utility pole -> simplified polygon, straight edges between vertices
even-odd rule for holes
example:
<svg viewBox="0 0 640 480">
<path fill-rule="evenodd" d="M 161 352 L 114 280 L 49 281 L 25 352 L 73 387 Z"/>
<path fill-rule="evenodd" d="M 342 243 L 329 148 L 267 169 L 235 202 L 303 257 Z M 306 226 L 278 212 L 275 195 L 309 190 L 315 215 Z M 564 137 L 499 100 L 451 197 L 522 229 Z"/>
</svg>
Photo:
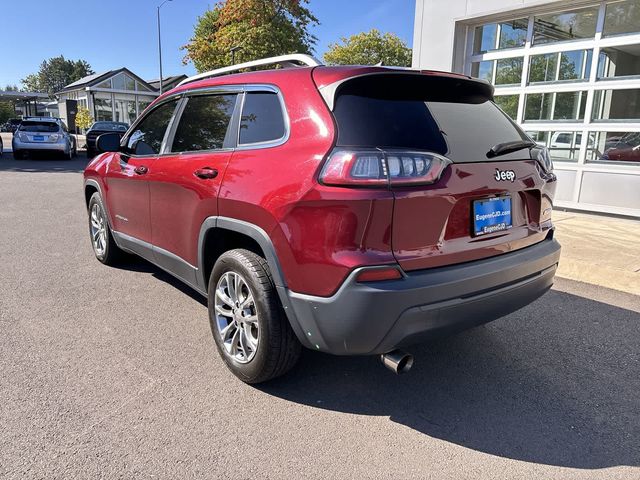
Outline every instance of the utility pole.
<svg viewBox="0 0 640 480">
<path fill-rule="evenodd" d="M 160 82 L 160 94 L 164 93 L 163 92 L 163 81 L 162 60 L 161 37 L 160 11 L 161 8 L 164 4 L 174 0 L 164 0 L 157 8 L 157 16 L 158 38 L 158 46 L 159 60 Z"/>
</svg>

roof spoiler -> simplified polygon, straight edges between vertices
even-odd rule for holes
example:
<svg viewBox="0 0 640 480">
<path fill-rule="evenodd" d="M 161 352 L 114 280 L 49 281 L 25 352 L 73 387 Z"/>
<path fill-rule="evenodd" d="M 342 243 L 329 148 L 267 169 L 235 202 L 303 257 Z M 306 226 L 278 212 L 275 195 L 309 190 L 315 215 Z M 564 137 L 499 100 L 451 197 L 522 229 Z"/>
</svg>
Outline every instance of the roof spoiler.
<svg viewBox="0 0 640 480">
<path fill-rule="evenodd" d="M 334 109 L 336 96 L 343 90 L 353 90 L 365 95 L 369 93 L 377 96 L 381 95 L 386 98 L 397 99 L 410 97 L 423 99 L 425 101 L 440 101 L 456 103 L 460 102 L 469 103 L 480 103 L 493 99 L 494 87 L 488 82 L 471 77 L 456 75 L 431 74 L 415 70 L 392 69 L 385 71 L 371 72 L 345 78 L 319 88 L 319 90 L 330 110 Z"/>
</svg>

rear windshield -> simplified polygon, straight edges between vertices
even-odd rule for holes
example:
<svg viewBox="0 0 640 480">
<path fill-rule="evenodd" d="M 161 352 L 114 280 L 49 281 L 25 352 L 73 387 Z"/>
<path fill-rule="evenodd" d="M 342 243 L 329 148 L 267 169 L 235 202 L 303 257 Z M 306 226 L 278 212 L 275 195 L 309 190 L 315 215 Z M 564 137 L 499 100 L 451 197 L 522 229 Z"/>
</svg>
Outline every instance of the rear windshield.
<svg viewBox="0 0 640 480">
<path fill-rule="evenodd" d="M 446 156 L 455 162 L 468 162 L 487 161 L 486 154 L 495 144 L 529 139 L 489 98 L 491 94 L 470 94 L 469 89 L 476 88 L 469 82 L 440 76 L 435 83 L 425 75 L 420 75 L 422 81 L 413 79 L 407 82 L 403 80 L 404 75 L 387 75 L 387 79 L 373 77 L 351 80 L 337 93 L 334 114 L 338 128 L 338 146 L 347 146 L 413 149 L 438 153 Z M 525 150 L 500 156 L 499 160 L 511 160 L 529 156 Z"/>
<path fill-rule="evenodd" d="M 124 123 L 108 122 L 95 122 L 91 128 L 93 130 L 117 131 L 126 132 L 128 129 L 129 125 Z"/>
<path fill-rule="evenodd" d="M 53 122 L 23 121 L 19 129 L 20 131 L 37 132 L 52 133 L 57 132 L 59 128 L 57 124 Z"/>
</svg>

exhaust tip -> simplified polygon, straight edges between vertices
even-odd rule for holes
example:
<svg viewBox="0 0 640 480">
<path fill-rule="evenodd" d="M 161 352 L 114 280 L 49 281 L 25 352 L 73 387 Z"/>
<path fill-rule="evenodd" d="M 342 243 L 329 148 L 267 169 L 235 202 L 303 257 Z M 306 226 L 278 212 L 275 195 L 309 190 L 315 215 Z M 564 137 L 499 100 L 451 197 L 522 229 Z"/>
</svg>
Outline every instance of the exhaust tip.
<svg viewBox="0 0 640 480">
<path fill-rule="evenodd" d="M 400 374 L 407 373 L 412 368 L 414 361 L 414 356 L 398 349 L 391 352 L 381 355 L 381 360 L 384 366 L 396 374 Z"/>
</svg>

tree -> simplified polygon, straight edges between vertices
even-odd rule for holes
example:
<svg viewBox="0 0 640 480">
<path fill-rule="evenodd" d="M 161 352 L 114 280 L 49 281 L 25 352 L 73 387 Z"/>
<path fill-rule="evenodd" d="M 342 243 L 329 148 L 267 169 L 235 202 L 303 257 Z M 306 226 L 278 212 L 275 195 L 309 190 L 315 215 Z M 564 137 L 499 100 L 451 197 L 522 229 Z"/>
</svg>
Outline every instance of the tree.
<svg viewBox="0 0 640 480">
<path fill-rule="evenodd" d="M 396 35 L 392 33 L 382 33 L 375 28 L 367 32 L 359 33 L 348 38 L 342 37 L 340 43 L 329 44 L 329 49 L 323 56 L 325 63 L 337 65 L 374 65 L 382 62 L 383 65 L 407 67 L 411 65 L 412 50 Z"/>
<path fill-rule="evenodd" d="M 188 44 L 181 48 L 187 51 L 183 63 L 192 62 L 199 72 L 230 65 L 232 60 L 231 47 L 242 46 L 236 57 L 246 61 L 291 53 L 311 53 L 317 38 L 308 32 L 309 25 L 318 25 L 318 20 L 305 6 L 310 0 L 228 0 L 217 4 L 198 18 L 194 31 L 194 35 Z"/>
<path fill-rule="evenodd" d="M 75 121 L 76 127 L 83 129 L 87 129 L 93 124 L 94 120 L 90 113 L 89 109 L 86 107 L 81 105 L 78 108 Z"/>
<path fill-rule="evenodd" d="M 84 60 L 66 60 L 63 55 L 43 61 L 38 72 L 33 74 L 28 75 L 21 81 L 24 86 L 24 91 L 30 91 L 47 93 L 51 96 L 63 89 L 67 85 L 86 76 L 94 73 L 89 63 Z"/>
<path fill-rule="evenodd" d="M 9 92 L 11 91 L 16 92 L 19 90 L 17 86 L 15 85 L 13 85 L 7 84 L 4 89 L 4 91 L 8 91 Z"/>
<path fill-rule="evenodd" d="M 11 118 L 16 117 L 14 107 L 13 102 L 3 101 L 0 104 L 0 124 L 4 123 Z"/>
</svg>

